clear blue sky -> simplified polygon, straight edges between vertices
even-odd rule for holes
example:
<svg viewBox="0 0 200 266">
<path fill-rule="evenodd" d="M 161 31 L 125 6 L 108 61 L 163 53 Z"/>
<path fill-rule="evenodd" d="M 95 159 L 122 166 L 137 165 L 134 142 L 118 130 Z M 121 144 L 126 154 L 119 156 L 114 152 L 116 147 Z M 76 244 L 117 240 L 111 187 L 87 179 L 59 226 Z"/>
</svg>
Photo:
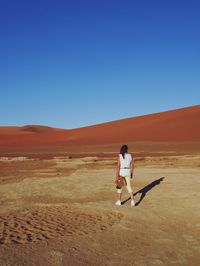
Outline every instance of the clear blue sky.
<svg viewBox="0 0 200 266">
<path fill-rule="evenodd" d="M 140 115 L 200 104 L 200 2 L 191 0 L 150 0 L 90 0 L 45 0 L 0 0 L 0 125 L 14 125 L 37 124 L 66 128 L 72 128 Z"/>
</svg>

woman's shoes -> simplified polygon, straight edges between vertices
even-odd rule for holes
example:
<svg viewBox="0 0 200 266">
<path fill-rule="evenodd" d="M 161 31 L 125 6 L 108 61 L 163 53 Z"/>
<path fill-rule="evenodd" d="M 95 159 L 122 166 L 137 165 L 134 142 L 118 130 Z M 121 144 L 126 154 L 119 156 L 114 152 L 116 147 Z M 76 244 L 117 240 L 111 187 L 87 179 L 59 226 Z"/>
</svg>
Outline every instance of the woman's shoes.
<svg viewBox="0 0 200 266">
<path fill-rule="evenodd" d="M 117 206 L 121 206 L 122 204 L 120 200 L 117 200 L 115 204 Z M 134 200 L 131 200 L 131 207 L 134 207 L 135 205 L 135 204 Z"/>
<path fill-rule="evenodd" d="M 121 206 L 121 201 L 119 200 L 117 200 L 115 204 L 115 205 L 120 206 Z"/>
</svg>

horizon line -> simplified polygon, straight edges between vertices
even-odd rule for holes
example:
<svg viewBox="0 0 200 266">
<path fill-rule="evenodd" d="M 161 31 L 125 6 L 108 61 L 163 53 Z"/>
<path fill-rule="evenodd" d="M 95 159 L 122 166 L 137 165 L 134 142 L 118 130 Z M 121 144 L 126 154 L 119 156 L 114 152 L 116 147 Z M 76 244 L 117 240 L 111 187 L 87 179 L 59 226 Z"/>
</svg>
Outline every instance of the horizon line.
<svg viewBox="0 0 200 266">
<path fill-rule="evenodd" d="M 42 124 L 44 125 L 38 124 L 33 124 L 15 125 L 9 125 L 3 126 L 5 125 L 0 125 L 0 127 L 18 127 L 35 126 L 46 127 L 50 128 L 68 130 L 82 129 L 83 128 L 96 126 L 109 123 L 115 122 L 128 119 L 141 117 L 158 114 L 174 111 L 183 109 L 187 109 L 196 107 L 200 107 L 200 104 L 196 104 L 194 105 L 181 107 L 173 109 L 170 109 L 163 111 L 156 112 L 144 114 L 122 118 L 109 121 L 101 122 L 100 123 L 87 125 L 73 128 L 68 128 L 56 127 L 49 125 Z"/>
</svg>

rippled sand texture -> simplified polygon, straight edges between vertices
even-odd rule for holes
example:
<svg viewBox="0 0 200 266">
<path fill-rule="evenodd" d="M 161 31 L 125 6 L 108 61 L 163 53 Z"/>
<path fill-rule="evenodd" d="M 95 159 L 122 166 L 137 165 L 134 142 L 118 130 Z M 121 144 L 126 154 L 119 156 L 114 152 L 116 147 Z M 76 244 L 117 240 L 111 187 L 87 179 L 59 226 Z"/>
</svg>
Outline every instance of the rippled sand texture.
<svg viewBox="0 0 200 266">
<path fill-rule="evenodd" d="M 68 206 L 61 206 L 57 206 L 49 207 L 41 207 L 36 209 L 35 211 L 18 213 L 19 214 L 2 215 L 0 218 L 1 226 L 0 243 L 3 244 L 13 243 L 16 244 L 22 244 L 30 242 L 39 241 L 45 239 L 51 239 L 63 236 L 82 235 L 106 230 L 109 227 L 120 220 L 121 215 L 113 213 L 106 213 L 98 214 L 98 212 L 93 212 L 85 210 L 80 210 L 76 208 L 71 208 Z"/>
</svg>

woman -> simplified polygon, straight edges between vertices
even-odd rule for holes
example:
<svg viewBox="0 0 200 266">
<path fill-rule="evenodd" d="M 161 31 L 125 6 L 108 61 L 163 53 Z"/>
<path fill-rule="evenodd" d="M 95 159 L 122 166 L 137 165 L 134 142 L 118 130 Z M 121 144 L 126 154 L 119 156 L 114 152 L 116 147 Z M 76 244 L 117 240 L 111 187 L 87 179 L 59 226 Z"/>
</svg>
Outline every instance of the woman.
<svg viewBox="0 0 200 266">
<path fill-rule="evenodd" d="M 134 200 L 133 197 L 133 191 L 131 185 L 131 179 L 133 175 L 134 167 L 134 163 L 131 154 L 128 153 L 128 147 L 127 145 L 123 145 L 120 150 L 120 153 L 118 159 L 116 175 L 116 179 L 120 176 L 124 177 L 126 184 L 127 189 L 130 194 L 131 198 L 131 206 L 135 206 Z M 118 199 L 116 203 L 115 204 L 119 206 L 121 205 L 122 191 L 122 187 L 120 190 L 118 187 L 117 191 L 118 195 Z"/>
</svg>

